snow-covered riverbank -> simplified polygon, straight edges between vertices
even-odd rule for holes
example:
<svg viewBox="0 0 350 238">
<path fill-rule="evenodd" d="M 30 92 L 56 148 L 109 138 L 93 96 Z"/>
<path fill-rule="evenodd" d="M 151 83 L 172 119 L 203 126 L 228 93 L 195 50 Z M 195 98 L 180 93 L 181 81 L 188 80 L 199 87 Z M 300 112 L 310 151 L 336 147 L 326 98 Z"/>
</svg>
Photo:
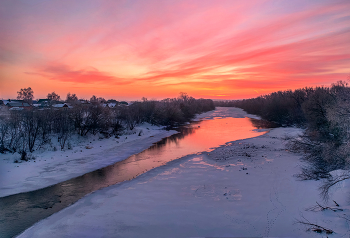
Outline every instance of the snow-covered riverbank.
<svg viewBox="0 0 350 238">
<path fill-rule="evenodd" d="M 114 163 L 125 159 L 148 148 L 154 143 L 177 132 L 173 130 L 169 131 L 164 130 L 160 127 L 145 123 L 138 126 L 132 131 L 127 132 L 119 138 L 112 137 L 107 139 L 100 135 L 90 135 L 86 137 L 75 136 L 69 140 L 72 149 L 61 150 L 56 138 L 52 138 L 52 145 L 47 145 L 42 149 L 38 149 L 30 155 L 35 157 L 36 159 L 20 163 L 20 155 L 18 153 L 12 154 L 0 154 L 0 197 L 31 191 L 53 185 L 98 169 L 105 167 Z M 256 116 L 248 114 L 238 108 L 219 108 L 215 110 L 198 115 L 194 120 L 208 119 L 212 119 L 216 117 L 226 117 L 245 118 L 243 117 L 257 118 Z M 16 159 L 19 163 L 14 163 Z"/>
<path fill-rule="evenodd" d="M 294 136 L 301 131 L 295 128 L 277 128 L 261 136 L 229 143 L 211 152 L 187 156 L 150 171 L 132 180 L 97 191 L 85 197 L 69 207 L 36 224 L 18 237 L 168 237 L 235 237 L 240 236 L 263 237 L 323 237 L 313 231 L 306 231 L 309 227 L 295 222 L 303 217 L 313 223 L 332 229 L 336 232 L 332 237 L 349 236 L 348 221 L 339 217 L 342 213 L 336 213 L 331 211 L 315 212 L 305 210 L 318 202 L 324 204 L 320 198 L 318 188 L 320 181 L 299 181 L 293 176 L 300 171 L 300 156 L 285 150 L 283 137 Z M 342 185 L 343 189 L 336 190 L 329 202 L 335 199 L 343 208 L 348 210 L 346 196 L 349 186 Z"/>
<path fill-rule="evenodd" d="M 70 140 L 72 149 L 61 151 L 60 149 L 38 150 L 31 154 L 37 159 L 19 163 L 13 163 L 20 158 L 19 153 L 11 154 L 0 154 L 0 197 L 2 197 L 18 193 L 31 191 L 49 186 L 87 173 L 125 159 L 148 148 L 154 143 L 177 132 L 173 130 L 169 131 L 164 130 L 160 127 L 147 124 L 142 124 L 119 138 L 112 137 L 107 139 L 105 138 L 100 138 L 100 135 L 84 137 L 75 137 Z"/>
</svg>

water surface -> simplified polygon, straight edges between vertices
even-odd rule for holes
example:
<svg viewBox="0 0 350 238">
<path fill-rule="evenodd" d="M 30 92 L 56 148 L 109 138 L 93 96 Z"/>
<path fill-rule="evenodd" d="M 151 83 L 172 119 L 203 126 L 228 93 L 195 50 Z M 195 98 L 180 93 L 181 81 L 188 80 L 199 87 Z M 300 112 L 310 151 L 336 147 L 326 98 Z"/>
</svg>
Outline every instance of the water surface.
<svg viewBox="0 0 350 238">
<path fill-rule="evenodd" d="M 127 159 L 106 167 L 49 187 L 30 192 L 22 193 L 0 198 L 0 237 L 12 237 L 20 233 L 38 221 L 45 218 L 77 201 L 84 196 L 94 191 L 126 180 L 130 180 L 147 171 L 153 168 L 161 166 L 168 162 L 182 157 L 191 154 L 207 151 L 231 141 L 259 136 L 264 133 L 255 129 L 273 127 L 273 125 L 254 119 L 244 118 L 221 118 L 219 117 L 212 120 L 205 120 L 197 122 L 193 122 L 189 125 L 178 129 L 179 133 L 163 139 L 141 153 L 131 156 Z"/>
</svg>

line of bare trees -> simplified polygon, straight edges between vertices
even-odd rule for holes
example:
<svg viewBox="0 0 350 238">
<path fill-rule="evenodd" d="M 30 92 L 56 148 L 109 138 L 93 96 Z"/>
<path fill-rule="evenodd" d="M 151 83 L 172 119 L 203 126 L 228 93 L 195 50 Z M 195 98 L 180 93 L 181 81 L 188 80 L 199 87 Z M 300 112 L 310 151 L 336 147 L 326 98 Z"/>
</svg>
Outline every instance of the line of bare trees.
<svg viewBox="0 0 350 238">
<path fill-rule="evenodd" d="M 180 125 L 192 119 L 195 114 L 215 109 L 213 101 L 206 99 L 195 99 L 182 92 L 178 98 L 166 99 L 161 101 L 149 100 L 145 98 L 140 102 L 135 102 L 128 106 L 118 106 L 110 108 L 99 101 L 89 104 L 75 104 L 72 108 L 60 109 L 52 108 L 43 110 L 33 109 L 34 110 L 10 111 L 10 116 L 0 117 L 0 153 L 4 153 L 8 152 L 13 153 L 17 152 L 21 155 L 23 160 L 27 159 L 27 153 L 33 151 L 43 145 L 50 142 L 51 139 L 56 137 L 62 149 L 67 148 L 67 142 L 73 134 L 77 134 L 81 136 L 92 134 L 100 133 L 106 136 L 118 135 L 125 129 L 131 130 L 141 123 L 146 122 L 167 127 L 172 127 Z"/>
<path fill-rule="evenodd" d="M 119 113 L 119 118 L 126 122 L 128 129 L 133 129 L 138 123 L 147 122 L 152 124 L 165 126 L 170 128 L 171 127 L 177 126 L 193 119 L 196 114 L 212 110 L 216 109 L 215 108 L 213 101 L 209 99 L 195 99 L 182 92 L 178 98 L 169 98 L 159 101 L 150 100 L 150 101 L 145 98 L 140 102 L 135 102 L 128 107 L 123 107 Z"/>
<path fill-rule="evenodd" d="M 340 81 L 328 87 L 302 88 L 301 89 L 276 92 L 256 98 L 236 101 L 216 102 L 216 106 L 233 106 L 241 108 L 249 113 L 258 115 L 267 120 L 273 121 L 282 125 L 294 125 L 306 128 L 305 133 L 298 140 L 294 140 L 289 144 L 290 148 L 296 150 L 304 152 L 304 159 L 309 162 L 310 166 L 304 168 L 300 177 L 304 179 L 318 179 L 324 177 L 329 177 L 328 172 L 337 169 L 349 169 L 350 163 L 350 89 L 346 82 Z"/>
</svg>

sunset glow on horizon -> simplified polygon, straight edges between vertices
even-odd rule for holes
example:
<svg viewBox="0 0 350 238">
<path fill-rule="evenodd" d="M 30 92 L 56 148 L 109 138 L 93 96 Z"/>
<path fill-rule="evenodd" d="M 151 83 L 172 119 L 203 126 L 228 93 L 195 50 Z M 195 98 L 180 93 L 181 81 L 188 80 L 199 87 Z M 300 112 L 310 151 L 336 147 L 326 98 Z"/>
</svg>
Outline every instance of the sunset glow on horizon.
<svg viewBox="0 0 350 238">
<path fill-rule="evenodd" d="M 227 99 L 238 99 L 255 97 L 280 90 L 294 89 L 309 86 L 328 85 L 340 80 L 348 80 L 350 73 L 350 0 L 344 0 L 278 0 L 221 1 L 207 0 L 196 1 L 184 0 L 87 0 L 83 1 L 61 0 L 46 1 L 42 0 L 0 0 L 0 99 L 15 98 L 21 88 L 32 87 L 35 99 L 42 98 L 54 91 L 64 100 L 68 92 L 77 94 L 79 98 L 89 99 L 93 95 L 107 99 L 128 100 L 139 100 L 143 97 L 151 99 L 160 99 L 178 96 L 179 92 L 185 92 L 196 98 Z"/>
</svg>

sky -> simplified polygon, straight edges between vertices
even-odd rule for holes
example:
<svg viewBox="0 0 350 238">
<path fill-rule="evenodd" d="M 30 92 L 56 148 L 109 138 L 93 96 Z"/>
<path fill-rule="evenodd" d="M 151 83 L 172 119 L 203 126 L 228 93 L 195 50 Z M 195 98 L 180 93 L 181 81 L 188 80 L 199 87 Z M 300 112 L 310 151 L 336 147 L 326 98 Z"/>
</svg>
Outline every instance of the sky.
<svg viewBox="0 0 350 238">
<path fill-rule="evenodd" d="M 160 99 L 178 96 L 180 92 L 185 92 L 196 98 L 229 99 L 251 98 L 277 91 L 322 85 L 328 86 L 340 80 L 348 80 L 350 73 L 350 0 L 344 0 L 200 0 L 15 0 L 0 0 L 0 98 L 15 98 L 19 89 L 29 87 L 33 89 L 35 99 L 46 98 L 47 94 L 55 91 L 64 100 L 68 92 L 77 94 L 79 98 L 89 99 L 93 95 L 108 99 L 139 100 L 143 97 L 150 99 Z"/>
</svg>

